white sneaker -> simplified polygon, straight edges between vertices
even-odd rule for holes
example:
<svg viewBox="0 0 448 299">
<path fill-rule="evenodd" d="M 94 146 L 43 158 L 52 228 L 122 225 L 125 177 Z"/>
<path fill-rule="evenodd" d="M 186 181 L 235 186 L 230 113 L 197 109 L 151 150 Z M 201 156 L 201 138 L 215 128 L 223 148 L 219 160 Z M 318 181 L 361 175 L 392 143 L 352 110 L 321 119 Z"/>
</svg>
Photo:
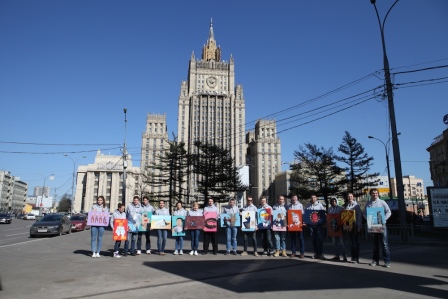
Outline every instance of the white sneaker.
<svg viewBox="0 0 448 299">
<path fill-rule="evenodd" d="M 96 258 L 96 253 L 94 252 L 93 251 L 92 258 Z"/>
<path fill-rule="evenodd" d="M 175 250 L 174 253 L 174 255 L 178 255 L 178 250 Z"/>
<path fill-rule="evenodd" d="M 198 254 L 198 252 L 196 251 L 194 251 L 194 255 L 197 256 Z"/>
<path fill-rule="evenodd" d="M 146 254 L 150 255 L 151 254 L 151 250 L 146 250 Z"/>
<path fill-rule="evenodd" d="M 191 255 L 195 254 L 194 253 L 193 249 L 192 252 L 191 250 L 189 254 Z"/>
<path fill-rule="evenodd" d="M 114 252 L 114 258 L 121 258 L 121 256 L 120 256 L 118 251 L 116 252 Z"/>
<path fill-rule="evenodd" d="M 100 256 L 99 252 L 96 253 L 96 258 L 99 258 Z"/>
<path fill-rule="evenodd" d="M 183 255 L 183 250 L 180 250 L 179 253 L 179 255 Z"/>
<path fill-rule="evenodd" d="M 137 250 L 137 253 L 135 254 L 140 255 L 141 254 L 141 250 Z"/>
</svg>

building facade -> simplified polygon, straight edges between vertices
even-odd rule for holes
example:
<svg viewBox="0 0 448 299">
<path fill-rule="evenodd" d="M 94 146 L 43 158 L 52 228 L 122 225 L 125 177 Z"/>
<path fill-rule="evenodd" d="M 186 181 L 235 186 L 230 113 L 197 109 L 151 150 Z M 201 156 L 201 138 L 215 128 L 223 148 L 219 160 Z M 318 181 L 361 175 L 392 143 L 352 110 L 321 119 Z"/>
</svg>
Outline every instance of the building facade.
<svg viewBox="0 0 448 299">
<path fill-rule="evenodd" d="M 196 141 L 217 145 L 229 150 L 237 168 L 245 164 L 246 145 L 244 141 L 245 127 L 245 103 L 242 85 L 235 85 L 234 59 L 231 55 L 229 61 L 221 60 L 221 48 L 217 45 L 214 35 L 213 26 L 211 22 L 207 41 L 202 50 L 202 58 L 197 60 L 193 52 L 189 62 L 188 79 L 181 82 L 180 93 L 178 103 L 178 140 L 185 143 L 189 153 L 194 153 L 198 150 L 193 146 Z M 189 171 L 185 188 L 189 196 L 197 195 L 196 182 L 198 178 Z"/>
<path fill-rule="evenodd" d="M 117 208 L 118 203 L 122 203 L 123 173 L 123 156 L 105 155 L 98 151 L 93 164 L 81 165 L 78 167 L 76 181 L 76 190 L 75 201 L 73 205 L 74 212 L 88 211 L 96 201 L 97 197 L 101 195 L 105 197 L 107 205 L 112 212 Z M 134 195 L 137 194 L 139 195 L 141 191 L 139 184 L 140 168 L 132 166 L 131 156 L 127 155 L 126 182 L 126 204 L 131 202 Z"/>
<path fill-rule="evenodd" d="M 403 176 L 404 194 L 404 198 L 407 199 L 423 199 L 424 197 L 424 188 L 423 179 L 417 178 L 416 177 L 411 175 L 406 175 L 408 176 Z M 391 188 L 393 197 L 397 197 L 397 189 L 396 180 L 395 178 L 391 178 Z"/>
<path fill-rule="evenodd" d="M 436 137 L 430 146 L 426 149 L 430 155 L 429 167 L 430 169 L 431 179 L 433 182 L 433 186 L 437 187 L 448 186 L 448 132 L 448 128 L 442 134 Z"/>
<path fill-rule="evenodd" d="M 34 189 L 33 196 L 39 196 L 46 195 L 44 196 L 49 197 L 50 193 L 50 187 L 35 186 Z"/>
<path fill-rule="evenodd" d="M 19 180 L 18 177 L 14 177 L 10 172 L 6 171 L 0 171 L 0 212 L 11 212 L 18 213 L 22 211 L 25 205 L 25 202 L 27 198 L 28 184 L 24 182 Z"/>
</svg>

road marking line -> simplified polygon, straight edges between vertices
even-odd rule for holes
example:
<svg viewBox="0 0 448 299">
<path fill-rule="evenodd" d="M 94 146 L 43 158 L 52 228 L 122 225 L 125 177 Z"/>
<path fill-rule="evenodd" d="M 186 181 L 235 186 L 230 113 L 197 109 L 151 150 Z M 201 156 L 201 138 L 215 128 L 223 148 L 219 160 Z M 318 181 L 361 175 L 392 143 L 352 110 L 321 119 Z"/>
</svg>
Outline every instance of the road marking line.
<svg viewBox="0 0 448 299">
<path fill-rule="evenodd" d="M 31 240 L 23 242 L 12 244 L 0 246 L 0 248 L 3 248 L 17 245 L 31 242 L 46 240 L 44 239 L 38 239 L 34 240 Z"/>
<path fill-rule="evenodd" d="M 6 235 L 6 237 L 12 236 L 25 234 L 29 234 L 29 232 L 24 232 L 26 233 L 21 233 L 9 235 Z"/>
<path fill-rule="evenodd" d="M 8 231 L 13 230 L 22 229 L 25 227 L 19 227 L 21 228 L 17 228 L 2 230 L 4 231 Z"/>
</svg>

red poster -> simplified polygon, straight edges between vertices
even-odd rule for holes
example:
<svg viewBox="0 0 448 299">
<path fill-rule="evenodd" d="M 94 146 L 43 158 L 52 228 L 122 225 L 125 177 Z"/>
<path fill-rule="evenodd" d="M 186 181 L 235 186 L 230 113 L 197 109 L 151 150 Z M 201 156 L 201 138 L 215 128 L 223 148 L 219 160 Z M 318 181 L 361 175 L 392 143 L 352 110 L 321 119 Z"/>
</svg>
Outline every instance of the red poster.
<svg viewBox="0 0 448 299">
<path fill-rule="evenodd" d="M 122 241 L 127 239 L 128 227 L 128 223 L 127 219 L 115 219 L 114 222 L 113 235 L 113 239 L 116 241 Z"/>
<path fill-rule="evenodd" d="M 327 220 L 328 236 L 334 237 L 338 237 L 342 236 L 342 226 L 341 215 L 339 214 L 327 214 Z"/>
<path fill-rule="evenodd" d="M 287 221 L 288 225 L 287 227 L 288 231 L 294 232 L 295 231 L 302 231 L 302 211 L 300 210 L 288 210 L 287 213 Z"/>
</svg>

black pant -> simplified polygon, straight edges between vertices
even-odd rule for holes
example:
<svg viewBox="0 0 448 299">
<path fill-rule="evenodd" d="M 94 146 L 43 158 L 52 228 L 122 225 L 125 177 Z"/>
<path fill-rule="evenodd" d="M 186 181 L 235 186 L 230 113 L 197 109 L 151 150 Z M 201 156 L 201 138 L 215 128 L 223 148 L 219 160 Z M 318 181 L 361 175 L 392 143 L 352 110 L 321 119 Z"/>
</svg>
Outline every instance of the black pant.
<svg viewBox="0 0 448 299">
<path fill-rule="evenodd" d="M 142 236 L 144 233 L 146 240 L 146 247 L 145 245 L 146 250 L 150 250 L 151 248 L 150 233 L 149 229 L 148 231 L 142 232 L 138 232 L 137 243 L 137 250 L 141 250 L 142 240 Z"/>
<path fill-rule="evenodd" d="M 260 232 L 263 246 L 264 252 L 271 252 L 273 248 L 273 246 L 271 236 L 271 230 L 269 229 L 260 229 L 262 230 L 257 230 Z"/>
<path fill-rule="evenodd" d="M 352 229 L 354 230 L 348 233 L 348 234 L 350 241 L 351 260 L 354 261 L 359 261 L 359 242 L 358 233 L 356 227 Z"/>
<path fill-rule="evenodd" d="M 204 253 L 208 253 L 209 246 L 210 240 L 211 239 L 213 251 L 214 254 L 217 254 L 218 252 L 217 233 L 218 232 L 204 232 L 204 238 L 203 249 Z"/>
<path fill-rule="evenodd" d="M 254 231 L 252 232 L 243 232 L 244 240 L 244 251 L 247 252 L 248 243 L 248 239 L 251 238 L 252 238 L 252 242 L 254 249 L 254 253 L 257 252 L 257 243 L 256 232 Z"/>
</svg>

